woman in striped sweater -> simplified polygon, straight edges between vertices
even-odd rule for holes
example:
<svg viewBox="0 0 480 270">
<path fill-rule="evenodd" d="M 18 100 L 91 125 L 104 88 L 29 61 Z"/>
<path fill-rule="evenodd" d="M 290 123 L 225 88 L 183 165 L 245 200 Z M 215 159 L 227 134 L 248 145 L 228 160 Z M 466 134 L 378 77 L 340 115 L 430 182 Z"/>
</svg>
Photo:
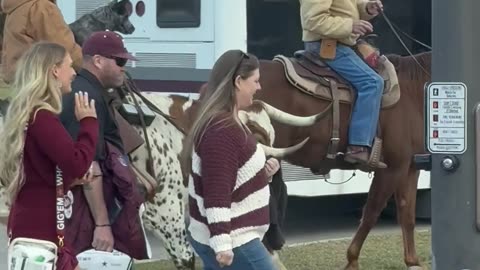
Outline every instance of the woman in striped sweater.
<svg viewBox="0 0 480 270">
<path fill-rule="evenodd" d="M 268 180 L 279 168 L 278 160 L 272 158 L 267 161 L 262 148 L 258 147 L 254 137 L 238 118 L 238 111 L 252 104 L 253 95 L 261 88 L 259 82 L 259 63 L 256 57 L 238 50 L 230 50 L 223 54 L 214 65 L 206 88 L 201 99 L 201 104 L 197 112 L 197 118 L 186 141 L 185 152 L 188 157 L 187 163 L 190 169 L 189 188 L 189 199 L 190 219 L 189 232 L 192 245 L 203 261 L 205 270 L 225 269 L 238 270 L 274 270 L 271 258 L 261 241 L 269 225 L 269 193 Z"/>
</svg>

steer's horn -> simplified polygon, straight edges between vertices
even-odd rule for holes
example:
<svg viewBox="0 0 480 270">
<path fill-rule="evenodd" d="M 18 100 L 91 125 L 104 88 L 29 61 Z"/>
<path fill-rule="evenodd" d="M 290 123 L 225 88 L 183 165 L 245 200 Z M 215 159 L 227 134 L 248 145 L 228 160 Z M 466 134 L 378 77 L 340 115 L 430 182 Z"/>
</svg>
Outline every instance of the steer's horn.
<svg viewBox="0 0 480 270">
<path fill-rule="evenodd" d="M 264 144 L 259 143 L 263 149 L 267 157 L 268 156 L 272 156 L 276 158 L 281 158 L 285 157 L 285 156 L 295 152 L 305 145 L 305 143 L 309 140 L 308 136 L 306 139 L 299 143 L 295 145 L 285 148 L 276 148 L 264 145 Z"/>
<path fill-rule="evenodd" d="M 259 101 L 269 116 L 273 119 L 281 123 L 293 126 L 302 127 L 306 127 L 311 126 L 317 122 L 317 121 L 323 117 L 322 113 L 310 116 L 296 116 L 283 111 L 272 106 L 262 101 Z"/>
</svg>

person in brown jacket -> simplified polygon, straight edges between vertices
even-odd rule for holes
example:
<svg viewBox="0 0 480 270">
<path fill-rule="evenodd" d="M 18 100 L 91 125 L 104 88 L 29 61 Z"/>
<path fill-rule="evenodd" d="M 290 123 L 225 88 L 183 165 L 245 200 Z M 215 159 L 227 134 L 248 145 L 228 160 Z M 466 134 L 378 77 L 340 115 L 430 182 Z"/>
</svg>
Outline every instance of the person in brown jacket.
<svg viewBox="0 0 480 270">
<path fill-rule="evenodd" d="M 12 81 L 15 71 L 16 64 L 21 55 L 30 48 L 33 43 L 40 41 L 46 41 L 56 43 L 64 46 L 71 56 L 73 61 L 73 66 L 77 72 L 80 70 L 82 65 L 82 58 L 81 47 L 75 43 L 74 36 L 66 22 L 65 22 L 60 10 L 56 4 L 56 0 L 2 0 L 2 11 L 7 14 L 3 36 L 2 67 L 3 79 L 8 84 Z"/>
</svg>

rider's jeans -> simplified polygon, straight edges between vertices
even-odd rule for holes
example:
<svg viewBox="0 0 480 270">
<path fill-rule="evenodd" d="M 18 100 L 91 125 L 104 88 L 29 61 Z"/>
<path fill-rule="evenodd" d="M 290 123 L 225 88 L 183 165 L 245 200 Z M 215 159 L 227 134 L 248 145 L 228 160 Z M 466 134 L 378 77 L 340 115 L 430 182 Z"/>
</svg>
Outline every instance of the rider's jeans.
<svg viewBox="0 0 480 270">
<path fill-rule="evenodd" d="M 353 108 L 352 117 L 349 129 L 349 145 L 371 146 L 376 133 L 384 84 L 383 78 L 380 76 L 361 59 L 350 47 L 338 43 L 336 50 L 336 57 L 332 60 L 323 60 L 326 64 L 346 80 L 350 82 L 357 92 L 355 104 Z M 314 52 L 319 56 L 320 42 L 314 42 L 305 42 L 305 49 Z"/>
</svg>

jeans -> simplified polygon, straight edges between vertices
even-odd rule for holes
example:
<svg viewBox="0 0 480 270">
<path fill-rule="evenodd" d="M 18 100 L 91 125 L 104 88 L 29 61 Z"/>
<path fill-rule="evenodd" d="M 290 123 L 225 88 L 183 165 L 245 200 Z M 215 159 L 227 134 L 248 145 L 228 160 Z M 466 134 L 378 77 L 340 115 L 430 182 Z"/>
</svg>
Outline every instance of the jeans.
<svg viewBox="0 0 480 270">
<path fill-rule="evenodd" d="M 271 256 L 258 238 L 253 240 L 233 249 L 234 256 L 232 264 L 230 266 L 220 267 L 216 259 L 216 255 L 212 248 L 196 241 L 188 235 L 191 244 L 195 251 L 201 259 L 203 263 L 204 270 L 276 270 L 273 264 L 272 258 Z"/>
<path fill-rule="evenodd" d="M 371 147 L 376 134 L 380 109 L 384 86 L 383 78 L 380 76 L 371 68 L 349 47 L 341 44 L 337 44 L 336 55 L 333 60 L 328 60 L 322 59 L 330 68 L 352 84 L 356 93 L 356 100 L 353 108 L 351 122 L 349 128 L 349 144 L 354 145 Z M 320 44 L 319 40 L 312 42 L 305 42 L 305 50 L 313 52 L 319 56 Z"/>
</svg>

